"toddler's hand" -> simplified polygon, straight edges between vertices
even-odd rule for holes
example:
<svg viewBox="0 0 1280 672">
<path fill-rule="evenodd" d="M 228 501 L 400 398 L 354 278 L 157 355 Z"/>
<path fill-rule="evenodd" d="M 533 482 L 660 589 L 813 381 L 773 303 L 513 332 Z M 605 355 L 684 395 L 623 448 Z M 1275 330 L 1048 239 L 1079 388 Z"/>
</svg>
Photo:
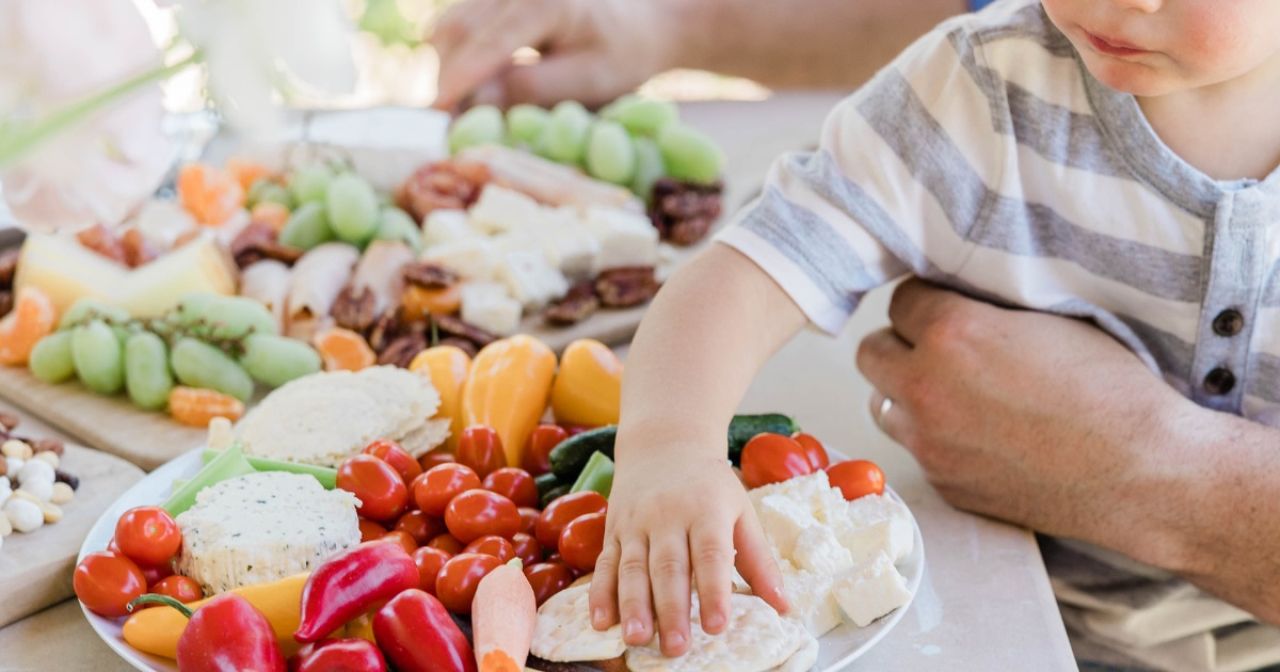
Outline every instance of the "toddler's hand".
<svg viewBox="0 0 1280 672">
<path fill-rule="evenodd" d="M 686 653 L 690 637 L 690 574 L 696 582 L 701 604 L 701 622 L 706 633 L 721 633 L 727 623 L 734 564 L 756 593 L 780 611 L 787 609 L 781 591 L 781 577 L 742 484 L 725 460 L 685 459 L 670 457 L 693 452 L 664 450 L 660 453 L 636 454 L 620 460 L 610 501 L 603 552 L 597 563 L 590 594 L 593 626 L 603 630 L 621 621 L 625 640 L 630 646 L 648 643 L 655 633 L 655 610 L 662 652 L 669 657 Z"/>
</svg>

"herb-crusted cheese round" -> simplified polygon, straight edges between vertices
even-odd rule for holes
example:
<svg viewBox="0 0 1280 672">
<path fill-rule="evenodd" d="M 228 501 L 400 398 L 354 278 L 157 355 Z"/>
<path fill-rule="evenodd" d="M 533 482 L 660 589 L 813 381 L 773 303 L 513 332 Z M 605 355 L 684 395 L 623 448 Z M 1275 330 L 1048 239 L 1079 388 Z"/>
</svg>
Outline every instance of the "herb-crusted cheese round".
<svg viewBox="0 0 1280 672">
<path fill-rule="evenodd" d="M 175 518 L 183 534 L 183 544 L 176 570 L 198 582 L 208 594 L 216 594 L 242 586 L 272 581 L 313 569 L 335 552 L 360 542 L 357 512 L 358 500 L 350 493 L 340 490 L 327 491 L 311 476 L 280 472 L 260 472 L 229 479 L 202 490 L 197 496 L 195 505 Z"/>
</svg>

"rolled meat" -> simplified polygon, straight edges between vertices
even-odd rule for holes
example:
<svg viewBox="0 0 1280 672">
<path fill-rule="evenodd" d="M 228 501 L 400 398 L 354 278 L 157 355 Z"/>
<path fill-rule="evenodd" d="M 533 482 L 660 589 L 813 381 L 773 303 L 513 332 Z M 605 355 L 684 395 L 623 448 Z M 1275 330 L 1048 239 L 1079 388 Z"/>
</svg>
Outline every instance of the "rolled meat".
<svg viewBox="0 0 1280 672">
<path fill-rule="evenodd" d="M 314 334 L 330 322 L 330 313 L 335 299 L 352 276 L 352 271 L 360 255 L 356 247 L 343 243 L 332 242 L 320 245 L 307 252 L 294 266 L 287 301 L 286 333 L 291 337 L 309 341 Z"/>
<path fill-rule="evenodd" d="M 264 259 L 248 266 L 241 273 L 240 295 L 253 299 L 265 305 L 274 317 L 281 332 L 285 331 L 285 316 L 292 272 L 284 263 L 273 259 Z"/>
</svg>

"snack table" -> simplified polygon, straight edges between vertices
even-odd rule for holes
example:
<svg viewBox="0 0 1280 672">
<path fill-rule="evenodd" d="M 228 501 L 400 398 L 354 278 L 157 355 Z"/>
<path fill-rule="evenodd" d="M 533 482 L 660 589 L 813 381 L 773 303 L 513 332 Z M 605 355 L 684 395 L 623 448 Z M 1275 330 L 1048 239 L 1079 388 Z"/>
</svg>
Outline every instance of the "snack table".
<svg viewBox="0 0 1280 672">
<path fill-rule="evenodd" d="M 744 412 L 785 411 L 836 451 L 877 461 L 916 516 L 925 539 L 926 571 L 919 595 L 898 627 L 849 670 L 981 670 L 1034 669 L 1046 672 L 1077 669 L 1035 540 L 1029 532 L 951 509 L 927 483 L 910 455 L 878 431 L 866 410 L 870 389 L 852 364 L 859 337 L 886 324 L 887 289 L 872 293 L 849 328 L 837 340 L 807 332 L 783 349 L 763 370 L 742 404 Z M 707 103 L 684 106 L 687 120 L 712 132 L 722 143 L 750 144 L 758 177 L 771 156 L 815 142 L 822 118 L 837 98 L 829 94 L 786 94 L 761 103 Z M 131 669 L 97 638 L 72 599 L 0 630 L 0 670 L 90 670 L 104 672 Z"/>
</svg>

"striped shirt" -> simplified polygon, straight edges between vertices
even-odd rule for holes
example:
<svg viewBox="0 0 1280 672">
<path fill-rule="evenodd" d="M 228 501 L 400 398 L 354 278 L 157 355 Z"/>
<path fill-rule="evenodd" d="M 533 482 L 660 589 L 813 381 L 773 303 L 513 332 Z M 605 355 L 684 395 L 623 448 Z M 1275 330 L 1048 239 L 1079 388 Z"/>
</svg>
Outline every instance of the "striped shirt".
<svg viewBox="0 0 1280 672">
<path fill-rule="evenodd" d="M 742 211 L 717 239 L 745 254 L 776 280 L 819 329 L 840 332 L 866 292 L 908 272 L 994 302 L 1091 320 L 1125 344 L 1181 393 L 1204 406 L 1280 426 L 1280 170 L 1264 180 L 1216 181 L 1189 165 L 1160 141 L 1132 96 L 1108 88 L 1090 76 L 1073 47 L 1034 0 L 1001 0 L 979 13 L 953 18 L 922 38 L 828 116 L 817 151 L 787 155 L 775 162 L 760 198 Z M 1108 559 L 1093 570 L 1075 571 L 1062 599 L 1111 614 L 1091 622 L 1120 622 L 1122 613 L 1149 624 L 1169 600 L 1195 590 L 1175 578 Z M 1193 633 L 1184 628 L 1154 632 L 1107 631 L 1110 640 L 1145 650 L 1144 660 L 1161 661 L 1151 648 L 1182 643 Z M 1248 615 L 1220 603 L 1221 610 L 1197 625 L 1209 651 L 1222 649 L 1217 628 L 1250 621 Z M 1272 642 L 1258 660 L 1280 662 L 1280 631 L 1265 627 Z M 1060 544 L 1096 562 L 1108 554 Z M 1098 602 L 1099 589 L 1119 601 Z"/>
</svg>

